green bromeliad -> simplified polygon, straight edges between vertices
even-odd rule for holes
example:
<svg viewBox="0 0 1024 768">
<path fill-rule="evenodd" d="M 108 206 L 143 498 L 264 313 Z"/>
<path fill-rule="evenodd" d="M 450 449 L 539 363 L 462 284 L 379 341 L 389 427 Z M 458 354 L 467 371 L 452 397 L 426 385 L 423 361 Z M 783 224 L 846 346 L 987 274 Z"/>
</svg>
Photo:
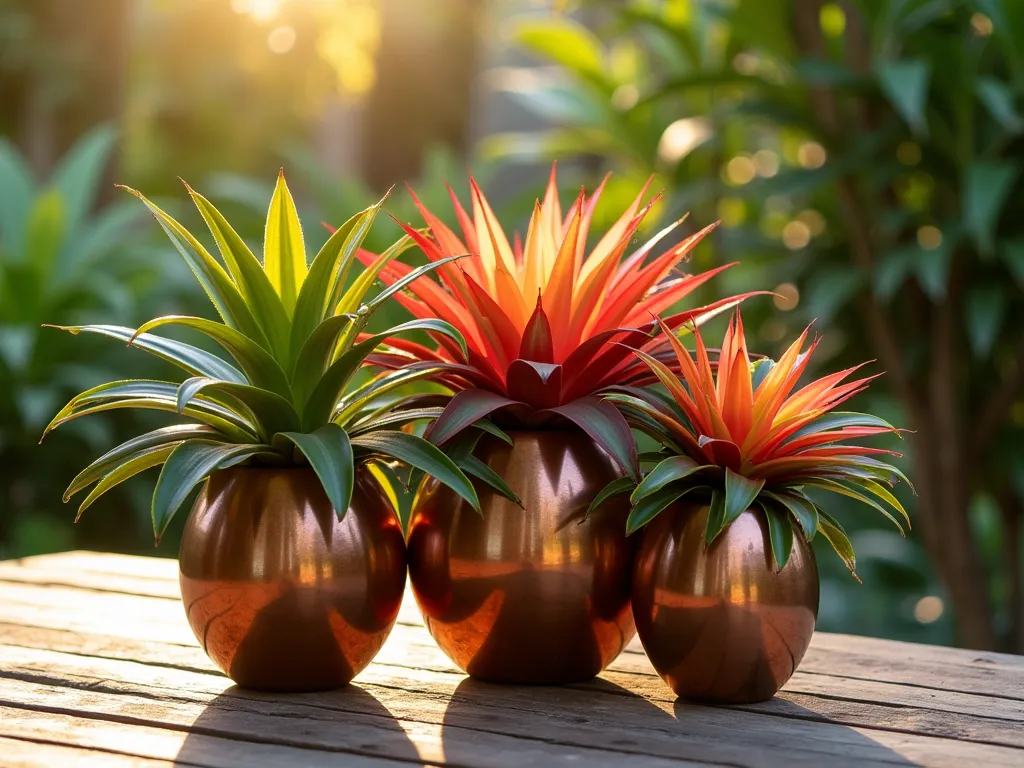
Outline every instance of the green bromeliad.
<svg viewBox="0 0 1024 768">
<path fill-rule="evenodd" d="M 441 409 L 419 407 L 413 396 L 399 394 L 403 385 L 434 372 L 427 366 L 388 371 L 360 384 L 354 380 L 365 359 L 385 340 L 424 330 L 465 350 L 464 336 L 446 321 L 426 318 L 409 321 L 380 333 L 366 334 L 367 324 L 381 306 L 412 281 L 459 256 L 417 268 L 372 297 L 368 296 L 382 269 L 409 244 L 405 237 L 360 270 L 357 254 L 384 200 L 356 214 L 334 233 L 308 266 L 297 211 L 282 174 L 279 178 L 268 212 L 262 264 L 214 205 L 193 190 L 188 191 L 216 241 L 222 261 L 218 261 L 190 232 L 142 195 L 129 189 L 148 207 L 186 261 L 216 309 L 219 321 L 189 316 L 161 316 L 136 329 L 107 325 L 62 327 L 72 333 L 90 332 L 117 339 L 176 365 L 187 374 L 183 381 L 123 380 L 102 384 L 76 396 L 56 415 L 43 434 L 81 416 L 122 408 L 152 409 L 182 414 L 189 422 L 167 426 L 133 438 L 104 454 L 73 478 L 64 499 L 92 487 L 77 511 L 79 516 L 103 493 L 145 469 L 162 466 L 152 498 L 153 527 L 158 540 L 193 488 L 216 470 L 246 463 L 267 466 L 312 466 L 339 517 L 350 504 L 356 466 L 365 463 L 391 496 L 396 463 L 437 478 L 475 506 L 479 503 L 472 484 L 454 462 L 430 443 L 405 429 L 414 422 L 435 418 Z M 209 337 L 227 353 L 227 358 L 155 333 L 164 326 L 182 326 Z"/>
</svg>

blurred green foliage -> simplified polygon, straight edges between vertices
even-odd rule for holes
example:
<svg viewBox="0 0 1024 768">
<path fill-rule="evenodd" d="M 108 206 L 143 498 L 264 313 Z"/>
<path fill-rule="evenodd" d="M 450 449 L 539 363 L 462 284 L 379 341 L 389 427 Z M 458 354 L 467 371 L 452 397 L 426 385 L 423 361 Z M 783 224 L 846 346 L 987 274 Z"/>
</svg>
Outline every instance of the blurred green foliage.
<svg viewBox="0 0 1024 768">
<path fill-rule="evenodd" d="M 83 420 L 65 434 L 48 440 L 45 448 L 36 445 L 49 418 L 77 391 L 109 379 L 112 367 L 124 361 L 119 349 L 92 339 L 75 339 L 43 324 L 117 323 L 130 325 L 139 320 L 141 306 L 175 305 L 182 274 L 149 239 L 148 215 L 132 198 L 92 211 L 114 146 L 115 131 L 105 125 L 84 136 L 44 183 L 35 180 L 18 152 L 3 138 L 0 143 L 0 425 L 0 557 L 90 544 L 135 548 L 144 540 L 145 518 L 143 512 L 120 514 L 114 521 L 72 530 L 70 517 L 61 504 L 61 493 L 84 451 L 102 450 L 133 425 L 126 415 L 109 421 Z M 106 507 L 122 510 L 130 500 L 124 494 L 111 500 Z M 144 365 L 135 369 L 140 377 L 153 369 Z"/>
<path fill-rule="evenodd" d="M 949 641 L 949 611 L 940 619 L 916 598 L 936 592 L 951 603 L 961 641 L 974 646 L 1024 650 L 1021 528 L 1024 325 L 1024 227 L 1013 213 L 1024 201 L 1020 101 L 1024 4 L 1011 0 L 737 0 L 579 2 L 587 27 L 574 15 L 529 16 L 516 28 L 520 45 L 558 70 L 556 75 L 510 91 L 555 126 L 540 134 L 503 134 L 485 140 L 486 153 L 503 157 L 583 155 L 622 173 L 629 186 L 653 173 L 655 189 L 665 188 L 663 219 L 692 210 L 698 224 L 720 218 L 725 225 L 697 259 L 706 262 L 742 259 L 727 289 L 776 288 L 775 302 L 752 302 L 761 349 L 770 353 L 812 319 L 824 334 L 819 356 L 832 368 L 875 357 L 888 374 L 858 409 L 875 411 L 917 431 L 907 440 L 908 470 L 920 493 L 914 500 L 915 536 L 904 542 L 865 523 L 855 538 L 869 592 L 836 579 L 832 564 L 825 561 L 821 627 Z"/>
</svg>

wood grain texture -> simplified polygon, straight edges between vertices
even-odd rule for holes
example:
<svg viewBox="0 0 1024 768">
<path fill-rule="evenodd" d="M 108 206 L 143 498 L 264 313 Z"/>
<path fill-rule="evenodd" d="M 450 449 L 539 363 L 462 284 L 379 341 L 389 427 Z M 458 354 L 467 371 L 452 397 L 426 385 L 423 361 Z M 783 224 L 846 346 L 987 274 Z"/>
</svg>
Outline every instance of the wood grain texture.
<svg viewBox="0 0 1024 768">
<path fill-rule="evenodd" d="M 397 626 L 376 660 L 346 690 L 287 696 L 259 694 L 234 687 L 208 660 L 189 631 L 178 595 L 175 561 L 77 552 L 0 563 L 0 765 L 197 766 L 349 766 L 379 768 L 410 764 L 500 768 L 524 766 L 836 766 L 853 765 L 1024 766 L 1024 658 L 839 635 L 817 634 L 799 671 L 773 701 L 740 707 L 704 707 L 677 702 L 634 642 L 599 679 L 579 685 L 540 688 L 489 685 L 468 680 L 433 644 L 410 597 L 404 604 Z"/>
</svg>

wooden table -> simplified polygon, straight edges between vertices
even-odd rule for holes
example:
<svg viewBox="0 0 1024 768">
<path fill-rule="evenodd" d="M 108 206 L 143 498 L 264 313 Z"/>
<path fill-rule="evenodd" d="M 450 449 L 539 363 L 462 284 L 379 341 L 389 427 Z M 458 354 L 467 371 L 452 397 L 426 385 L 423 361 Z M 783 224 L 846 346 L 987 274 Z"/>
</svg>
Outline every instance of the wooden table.
<svg viewBox="0 0 1024 768">
<path fill-rule="evenodd" d="M 175 561 L 77 552 L 0 563 L 0 766 L 246 766 L 350 766 L 373 768 L 414 764 L 503 767 L 538 766 L 810 766 L 873 765 L 1024 766 L 1024 658 L 823 633 L 817 634 L 801 667 L 779 696 L 763 704 L 725 708 L 680 704 L 656 676 L 637 641 L 601 677 L 589 683 L 562 687 L 505 687 L 469 681 L 432 643 L 410 598 L 406 600 L 397 626 L 376 660 L 347 689 L 321 694 L 267 695 L 236 689 L 208 660 L 189 631 L 179 600 Z"/>
</svg>

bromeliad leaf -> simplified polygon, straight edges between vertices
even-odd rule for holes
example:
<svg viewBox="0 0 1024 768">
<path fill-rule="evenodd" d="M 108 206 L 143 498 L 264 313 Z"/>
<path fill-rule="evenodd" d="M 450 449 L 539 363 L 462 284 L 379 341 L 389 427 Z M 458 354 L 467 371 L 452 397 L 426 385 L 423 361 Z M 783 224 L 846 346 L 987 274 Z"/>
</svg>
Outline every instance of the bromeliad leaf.
<svg viewBox="0 0 1024 768">
<path fill-rule="evenodd" d="M 268 452 L 270 447 L 263 445 L 230 445 L 202 440 L 189 440 L 177 446 L 166 458 L 154 491 L 152 505 L 152 521 L 157 542 L 161 538 L 168 524 L 194 487 L 215 470 L 227 468 L 258 454 Z"/>
<path fill-rule="evenodd" d="M 392 296 L 405 288 L 414 281 L 447 264 L 466 257 L 466 254 L 460 254 L 429 263 L 413 270 L 407 275 L 389 285 L 367 304 L 371 313 L 379 308 Z M 465 341 L 461 345 L 464 359 L 468 354 Z"/>
<path fill-rule="evenodd" d="M 525 509 L 521 500 L 495 471 L 473 455 L 469 454 L 460 458 L 455 461 L 456 465 L 468 475 L 475 477 L 485 483 L 521 508 Z"/>
<path fill-rule="evenodd" d="M 860 582 L 855 570 L 856 560 L 853 548 L 845 531 L 838 522 L 822 509 L 817 508 L 818 518 L 818 530 L 829 542 L 842 559 L 855 579 Z"/>
<path fill-rule="evenodd" d="M 75 522 L 78 522 L 82 515 L 99 497 L 126 480 L 147 469 L 163 464 L 168 457 L 180 443 L 175 443 L 140 451 L 120 463 L 108 473 L 102 476 L 80 505 L 76 513 Z"/>
<path fill-rule="evenodd" d="M 166 316 L 143 323 L 128 343 L 133 346 L 139 336 L 157 328 L 167 325 L 176 325 L 191 328 L 201 332 L 223 347 L 237 362 L 246 375 L 246 381 L 241 382 L 268 390 L 286 398 L 291 394 L 287 377 L 273 356 L 261 346 L 238 331 L 231 328 L 224 324 L 196 317 L 184 316 Z"/>
<path fill-rule="evenodd" d="M 692 459 L 686 456 L 673 456 L 662 460 L 648 473 L 632 493 L 630 501 L 634 503 L 676 481 L 682 480 L 701 470 L 715 468 L 708 465 L 699 465 Z"/>
<path fill-rule="evenodd" d="M 705 547 L 710 546 L 718 536 L 725 529 L 725 518 L 726 514 L 725 497 L 725 493 L 724 488 L 714 487 L 712 492 L 708 515 L 705 528 Z"/>
<path fill-rule="evenodd" d="M 767 520 L 772 554 L 778 570 L 784 568 L 790 557 L 793 545 L 793 532 L 791 520 L 784 510 L 778 508 L 772 501 L 762 501 L 761 505 Z"/>
<path fill-rule="evenodd" d="M 693 487 L 686 487 L 670 486 L 645 496 L 633 505 L 626 522 L 627 534 L 631 534 L 649 522 L 656 516 L 676 501 L 694 489 Z"/>
<path fill-rule="evenodd" d="M 452 460 L 431 443 L 417 436 L 401 432 L 388 431 L 361 435 L 352 439 L 352 444 L 357 453 L 366 456 L 380 455 L 395 459 L 425 472 L 453 490 L 480 512 L 479 500 L 473 486 Z"/>
<path fill-rule="evenodd" d="M 803 495 L 793 491 L 786 492 L 782 491 L 777 493 L 765 492 L 765 497 L 781 505 L 788 510 L 799 524 L 806 540 L 809 542 L 813 539 L 818 528 L 819 521 L 817 512 L 813 503 Z"/>
<path fill-rule="evenodd" d="M 261 438 L 268 442 L 275 433 L 292 431 L 300 428 L 301 420 L 289 401 L 270 391 L 251 386 L 225 382 L 203 377 L 193 377 L 182 383 L 177 390 L 176 400 L 179 413 L 201 392 L 213 392 L 223 394 L 243 404 L 254 418 Z"/>
<path fill-rule="evenodd" d="M 308 341 L 314 331 L 333 311 L 330 301 L 338 286 L 344 286 L 356 253 L 369 231 L 383 203 L 385 199 L 353 216 L 334 232 L 314 259 L 297 299 L 292 321 L 289 359 L 294 366 L 300 351 Z"/>
<path fill-rule="evenodd" d="M 277 292 L 288 316 L 292 315 L 301 286 L 306 276 L 307 267 L 301 226 L 293 199 L 288 189 L 283 171 L 279 175 L 267 217 L 264 247 L 264 268 L 271 284 Z"/>
<path fill-rule="evenodd" d="M 829 412 L 814 420 L 805 427 L 796 431 L 791 437 L 790 441 L 808 435 L 834 431 L 849 427 L 874 427 L 886 429 L 899 436 L 899 431 L 888 422 L 878 417 L 868 414 L 849 412 Z"/>
<path fill-rule="evenodd" d="M 456 394 L 448 403 L 440 417 L 429 428 L 425 436 L 436 445 L 442 445 L 466 428 L 500 409 L 523 404 L 484 389 L 467 389 Z"/>
<path fill-rule="evenodd" d="M 205 398 L 197 398 L 183 411 L 179 411 L 177 405 L 177 386 L 171 383 L 149 380 L 124 380 L 100 385 L 84 392 L 74 398 L 57 414 L 44 431 L 43 438 L 51 431 L 64 423 L 93 413 L 124 408 L 140 408 L 182 413 L 198 420 L 229 436 L 235 442 L 245 442 L 254 440 L 257 429 L 251 421 L 229 408 Z"/>
<path fill-rule="evenodd" d="M 137 196 L 150 210 L 187 263 L 222 318 L 229 326 L 238 330 L 269 349 L 269 343 L 242 296 L 224 269 L 208 252 L 203 245 L 180 224 L 138 192 L 128 189 L 133 194 Z"/>
<path fill-rule="evenodd" d="M 261 264 L 245 243 L 220 212 L 206 199 L 186 184 L 186 188 L 215 239 L 228 271 L 269 342 L 271 351 L 278 360 L 284 360 L 288 352 L 288 316 L 282 303 Z"/>
<path fill-rule="evenodd" d="M 612 458 L 622 471 L 636 482 L 640 481 L 636 448 L 628 425 L 621 413 L 613 406 L 595 397 L 586 397 L 546 410 L 564 417 L 581 428 Z"/>
<path fill-rule="evenodd" d="M 748 478 L 726 467 L 724 477 L 725 499 L 725 527 L 736 520 L 753 502 L 765 484 L 764 479 Z"/>
<path fill-rule="evenodd" d="M 331 420 L 334 410 L 356 370 L 360 367 L 367 356 L 388 337 L 400 336 L 410 332 L 426 330 L 445 335 L 457 341 L 462 339 L 461 334 L 451 325 L 443 321 L 427 319 L 408 321 L 384 332 L 373 335 L 352 346 L 333 362 L 317 383 L 302 408 L 304 429 L 308 429 L 313 425 L 325 423 Z"/>
<path fill-rule="evenodd" d="M 293 401 L 299 409 L 307 402 L 310 394 L 323 375 L 330 361 L 339 337 L 343 330 L 354 322 L 354 315 L 340 315 L 328 318 L 319 324 L 305 340 L 295 359 L 295 363 L 290 374 Z"/>
<path fill-rule="evenodd" d="M 120 464 L 143 452 L 166 445 L 173 445 L 191 439 L 217 440 L 219 434 L 214 428 L 204 425 L 180 424 L 157 429 L 131 439 L 102 455 L 84 469 L 72 480 L 64 494 L 63 501 L 67 502 L 72 496 L 100 479 Z"/>
<path fill-rule="evenodd" d="M 632 492 L 637 487 L 632 479 L 628 477 L 623 477 L 612 481 L 599 491 L 589 506 L 585 514 L 584 519 L 588 517 L 602 505 L 605 501 L 616 496 Z"/>
<path fill-rule="evenodd" d="M 344 429 L 334 424 L 327 424 L 309 434 L 294 432 L 278 433 L 283 437 L 293 443 L 306 458 L 321 481 L 339 519 L 343 518 L 349 508 L 354 484 L 354 457 L 349 438 Z"/>
<path fill-rule="evenodd" d="M 246 377 L 243 373 L 220 358 L 194 346 L 122 326 L 102 325 L 85 325 L 83 326 L 45 326 L 67 331 L 75 335 L 82 332 L 93 333 L 124 341 L 134 347 L 148 352 L 159 358 L 175 365 L 194 376 L 203 376 L 241 383 L 246 383 Z"/>
<path fill-rule="evenodd" d="M 514 445 L 512 438 L 505 432 L 490 421 L 485 419 L 478 419 L 472 426 L 497 438 L 511 446 Z"/>
</svg>

